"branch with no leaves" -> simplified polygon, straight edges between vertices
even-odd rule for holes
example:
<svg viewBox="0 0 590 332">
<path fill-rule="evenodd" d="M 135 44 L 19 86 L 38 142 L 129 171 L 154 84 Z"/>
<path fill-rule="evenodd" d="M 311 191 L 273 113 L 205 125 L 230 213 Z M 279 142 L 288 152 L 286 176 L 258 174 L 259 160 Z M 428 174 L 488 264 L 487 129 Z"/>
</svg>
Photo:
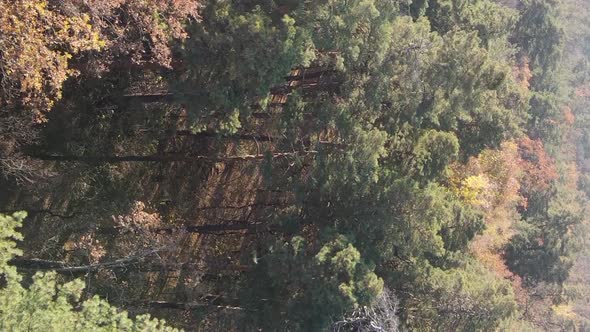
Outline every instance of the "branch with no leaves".
<svg viewBox="0 0 590 332">
<path fill-rule="evenodd" d="M 331 332 L 342 332 L 346 331 L 365 332 L 395 332 L 399 331 L 399 320 L 397 316 L 398 304 L 398 300 L 394 293 L 385 288 L 382 293 L 371 307 L 362 307 L 355 310 L 349 315 L 333 323 L 330 329 Z"/>
</svg>

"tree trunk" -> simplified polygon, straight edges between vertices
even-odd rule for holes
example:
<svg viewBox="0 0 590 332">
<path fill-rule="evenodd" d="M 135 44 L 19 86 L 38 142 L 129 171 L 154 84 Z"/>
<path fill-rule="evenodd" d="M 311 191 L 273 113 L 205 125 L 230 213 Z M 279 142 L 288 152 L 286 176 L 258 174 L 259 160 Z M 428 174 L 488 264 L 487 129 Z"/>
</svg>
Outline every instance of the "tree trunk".
<svg viewBox="0 0 590 332">
<path fill-rule="evenodd" d="M 189 130 L 167 130 L 163 132 L 168 135 L 186 136 L 198 139 L 214 138 L 221 139 L 226 139 L 245 140 L 266 142 L 275 141 L 279 140 L 279 138 L 268 135 L 237 134 L 224 134 L 212 132 L 202 132 L 194 133 Z M 159 133 L 159 131 L 150 129 L 142 130 L 141 129 L 136 132 L 143 133 Z"/>
<path fill-rule="evenodd" d="M 39 259 L 34 259 L 14 258 L 9 261 L 9 264 L 18 268 L 37 271 L 54 271 L 63 274 L 77 274 L 97 271 L 100 269 L 108 269 L 125 268 L 140 261 L 150 255 L 159 251 L 160 250 L 151 250 L 140 255 L 130 256 L 108 262 L 77 266 L 69 266 L 64 262 Z"/>
<path fill-rule="evenodd" d="M 145 94 L 133 94 L 110 96 L 105 97 L 95 103 L 95 108 L 99 110 L 104 109 L 115 110 L 119 112 L 125 111 L 126 112 L 130 111 L 129 105 L 133 103 L 149 103 L 164 102 L 168 103 L 174 101 L 177 96 L 171 92 L 166 91 L 164 92 Z M 136 110 L 135 108 L 130 110 Z"/>
<path fill-rule="evenodd" d="M 193 234 L 204 234 L 221 236 L 241 233 L 245 233 L 249 235 L 279 232 L 281 228 L 277 225 L 267 225 L 261 222 L 253 223 L 246 221 L 235 220 L 227 223 L 214 224 L 195 226 L 161 227 L 148 228 L 134 227 L 125 228 L 118 226 L 78 227 L 71 228 L 70 232 L 78 234 L 93 233 L 105 236 L 116 236 L 120 234 L 127 234 L 132 233 L 149 235 L 150 234 L 169 234 L 167 235 L 188 233 Z"/>
<path fill-rule="evenodd" d="M 281 202 L 273 202 L 271 203 L 255 203 L 240 205 L 233 205 L 213 206 L 209 206 L 199 207 L 195 208 L 195 210 L 202 211 L 207 210 L 226 209 L 230 209 L 234 210 L 239 209 L 267 207 L 284 207 L 291 203 Z"/>
<path fill-rule="evenodd" d="M 254 112 L 249 115 L 253 118 L 262 120 L 266 119 L 270 119 L 276 116 L 279 116 L 283 113 L 279 113 L 259 112 Z M 303 117 L 308 120 L 312 120 L 317 118 L 317 115 L 316 115 L 312 113 L 305 113 L 304 112 Z"/>
<path fill-rule="evenodd" d="M 261 231 L 265 230 L 272 231 L 277 229 L 277 227 L 272 225 L 265 225 L 262 223 L 232 223 L 228 224 L 215 224 L 199 226 L 188 226 L 176 228 L 158 228 L 153 231 L 158 233 L 162 233 L 171 234 L 175 232 L 183 232 L 203 234 L 221 234 L 233 231 L 241 231 L 245 230 L 251 232 L 259 233 Z"/>
<path fill-rule="evenodd" d="M 244 140 L 258 142 L 277 142 L 282 138 L 269 135 L 238 134 L 223 134 L 212 132 L 204 132 L 194 133 L 188 130 L 168 130 L 164 133 L 171 135 L 190 137 L 198 139 L 214 138 L 221 139 L 227 139 Z M 295 146 L 301 144 L 307 147 L 311 146 L 314 144 L 332 147 L 343 148 L 347 145 L 333 142 L 319 140 L 317 141 L 313 141 L 309 138 L 294 141 Z M 157 133 L 157 130 L 137 130 L 141 133 Z"/>
<path fill-rule="evenodd" d="M 175 94 L 168 92 L 161 92 L 163 93 L 141 94 L 136 94 L 124 95 L 120 97 L 120 101 L 121 100 L 127 103 L 136 102 L 145 103 L 168 102 L 172 102 L 175 98 Z"/>
<path fill-rule="evenodd" d="M 166 234 L 183 233 L 206 234 L 213 234 L 220 235 L 231 234 L 235 232 L 246 231 L 253 233 L 260 233 L 265 231 L 272 232 L 278 229 L 275 225 L 265 225 L 261 223 L 233 222 L 234 223 L 215 224 L 196 226 L 168 227 L 142 229 L 138 229 L 147 233 Z M 94 230 L 99 234 L 108 235 L 115 234 L 122 228 L 116 227 L 100 227 Z M 81 229 L 81 231 L 86 231 L 86 229 Z"/>
<path fill-rule="evenodd" d="M 65 275 L 76 276 L 83 275 L 89 272 L 95 272 L 100 269 L 133 271 L 136 272 L 149 273 L 183 271 L 193 271 L 200 272 L 205 268 L 208 272 L 200 274 L 203 279 L 210 280 L 217 280 L 224 277 L 232 277 L 250 270 L 250 266 L 230 264 L 220 264 L 209 267 L 200 263 L 194 263 L 190 262 L 166 264 L 167 263 L 141 262 L 137 260 L 122 259 L 103 263 L 78 266 L 71 266 L 65 262 L 40 259 L 33 258 L 29 259 L 23 258 L 14 258 L 9 261 L 9 264 L 19 269 L 31 271 L 53 271 Z"/>
<path fill-rule="evenodd" d="M 192 310 L 206 308 L 211 308 L 228 310 L 253 311 L 252 309 L 247 309 L 240 307 L 239 299 L 227 299 L 220 296 L 211 296 L 211 299 L 204 298 L 204 302 L 182 302 L 160 301 L 151 301 L 144 303 L 144 306 L 148 307 L 151 309 L 161 309 L 184 310 Z"/>
<path fill-rule="evenodd" d="M 286 81 L 295 81 L 309 79 L 316 78 L 324 76 L 328 76 L 332 75 L 336 73 L 336 70 L 329 68 L 315 68 L 311 69 L 304 69 L 300 70 L 299 74 L 285 76 Z"/>
<path fill-rule="evenodd" d="M 133 162 L 196 162 L 200 161 L 209 162 L 224 162 L 239 161 L 262 160 L 267 158 L 267 154 L 252 154 L 237 156 L 227 156 L 223 157 L 194 155 L 190 155 L 179 153 L 160 154 L 148 155 L 125 155 L 121 156 L 117 155 L 103 156 L 88 156 L 45 154 L 40 153 L 38 154 L 30 154 L 29 157 L 36 159 L 50 161 L 75 162 L 96 163 L 110 163 Z M 280 152 L 270 154 L 270 158 L 293 157 L 303 155 L 313 155 L 319 152 L 311 150 L 309 151 Z"/>
<path fill-rule="evenodd" d="M 207 132 L 193 133 L 187 130 L 179 130 L 174 133 L 179 136 L 188 136 L 196 138 L 214 138 L 233 139 L 240 140 L 261 141 L 266 142 L 279 140 L 279 138 L 268 135 L 263 135 L 241 134 L 233 134 L 229 135 L 216 133 L 212 132 Z"/>
<path fill-rule="evenodd" d="M 72 213 L 67 215 L 53 211 L 49 209 L 13 209 L 11 210 L 0 210 L 1 215 L 2 214 L 7 214 L 7 215 L 22 211 L 26 211 L 29 216 L 37 214 L 47 214 L 53 217 L 56 217 L 62 219 L 70 219 L 76 217 L 76 213 Z"/>
</svg>

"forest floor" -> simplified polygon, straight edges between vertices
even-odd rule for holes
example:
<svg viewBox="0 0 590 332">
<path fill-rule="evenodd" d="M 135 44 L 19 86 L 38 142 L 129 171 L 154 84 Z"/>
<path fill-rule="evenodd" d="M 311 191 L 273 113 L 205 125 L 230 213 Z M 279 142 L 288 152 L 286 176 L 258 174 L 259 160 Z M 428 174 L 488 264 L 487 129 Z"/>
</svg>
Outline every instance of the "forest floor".
<svg viewBox="0 0 590 332">
<path fill-rule="evenodd" d="M 130 216 L 138 201 L 145 207 L 142 216 L 158 216 L 160 227 L 183 227 L 255 222 L 266 218 L 263 205 L 278 203 L 285 198 L 265 189 L 260 160 L 250 161 L 214 162 L 189 161 L 169 162 L 129 162 L 106 164 L 89 164 L 74 162 L 44 162 L 44 168 L 49 176 L 33 184 L 0 183 L 0 211 L 25 210 L 30 213 L 22 228 L 25 239 L 21 244 L 25 257 L 67 262 L 71 266 L 106 262 L 136 255 L 141 256 L 150 246 L 159 248 L 157 254 L 144 257 L 125 269 L 109 270 L 102 269 L 82 275 L 86 280 L 88 294 L 98 293 L 134 313 L 147 312 L 170 319 L 190 330 L 215 328 L 226 331 L 229 325 L 224 324 L 233 308 L 215 297 L 221 287 L 236 288 L 235 274 L 251 265 L 259 233 L 243 230 L 219 234 L 198 234 L 182 231 L 157 236 L 120 232 L 101 234 L 98 229 L 116 227 L 117 216 Z M 196 140 L 191 136 L 182 137 L 167 135 L 158 142 L 146 141 L 136 135 L 100 142 L 101 135 L 85 131 L 84 141 L 75 143 L 86 151 L 95 149 L 104 153 L 127 154 L 149 150 L 160 153 L 167 151 L 181 151 L 191 154 L 233 156 L 272 149 L 272 143 L 217 140 Z M 155 302 L 180 303 L 206 304 L 202 307 L 159 309 L 153 307 Z M 111 127 L 119 126 L 121 119 L 113 116 Z M 101 132 L 111 132 L 107 125 Z M 155 264 L 160 268 L 143 268 Z M 176 123 L 175 128 L 181 128 L 183 123 Z"/>
</svg>

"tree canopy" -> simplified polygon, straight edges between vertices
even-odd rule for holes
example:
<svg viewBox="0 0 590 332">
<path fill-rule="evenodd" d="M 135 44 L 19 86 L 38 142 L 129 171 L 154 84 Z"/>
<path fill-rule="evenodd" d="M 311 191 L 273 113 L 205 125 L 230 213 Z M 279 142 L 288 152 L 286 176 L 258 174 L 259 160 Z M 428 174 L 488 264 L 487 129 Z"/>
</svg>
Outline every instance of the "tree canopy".
<svg viewBox="0 0 590 332">
<path fill-rule="evenodd" d="M 399 0 L 312 1 L 276 0 L 80 1 L 0 0 L 0 213 L 0 316 L 2 330 L 158 330 L 379 331 L 387 329 L 421 331 L 511 331 L 531 329 L 582 329 L 584 283 L 587 213 L 590 195 L 589 64 L 590 21 L 580 0 Z"/>
</svg>

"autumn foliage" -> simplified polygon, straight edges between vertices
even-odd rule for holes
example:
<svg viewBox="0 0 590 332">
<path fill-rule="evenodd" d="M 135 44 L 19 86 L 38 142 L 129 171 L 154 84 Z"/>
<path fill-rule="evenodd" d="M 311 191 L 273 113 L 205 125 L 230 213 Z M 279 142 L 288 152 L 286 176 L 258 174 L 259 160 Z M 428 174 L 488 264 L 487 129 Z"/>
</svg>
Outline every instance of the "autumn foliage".
<svg viewBox="0 0 590 332">
<path fill-rule="evenodd" d="M 105 71 L 115 62 L 119 65 L 149 66 L 153 65 L 170 68 L 172 64 L 172 44 L 173 40 L 182 41 L 188 37 L 185 27 L 188 22 L 198 20 L 199 1 L 186 0 L 151 0 L 145 1 L 123 0 L 93 0 L 87 1 L 70 0 L 62 2 L 59 6 L 61 11 L 68 12 L 70 16 L 86 15 L 91 23 L 99 32 L 105 43 L 105 49 L 99 58 L 95 58 L 88 65 L 99 74 Z"/>
<path fill-rule="evenodd" d="M 98 31 L 90 25 L 90 17 L 86 14 L 75 16 L 68 16 L 50 7 L 45 0 L 1 0 L 0 5 L 0 48 L 1 52 L 0 61 L 1 78 L 0 103 L 3 112 L 11 112 L 23 110 L 30 112 L 36 122 L 45 121 L 45 114 L 62 95 L 62 85 L 67 78 L 77 73 L 67 66 L 70 59 L 81 52 L 91 50 L 99 50 L 104 44 L 99 37 Z"/>
<path fill-rule="evenodd" d="M 558 177 L 557 169 L 555 163 L 547 153 L 544 148 L 543 143 L 539 140 L 534 140 L 525 136 L 518 141 L 518 149 L 521 160 L 521 164 L 524 174 L 521 183 L 521 188 L 522 192 L 525 197 L 529 196 L 534 192 L 540 192 L 548 190 L 550 186 Z"/>
</svg>

